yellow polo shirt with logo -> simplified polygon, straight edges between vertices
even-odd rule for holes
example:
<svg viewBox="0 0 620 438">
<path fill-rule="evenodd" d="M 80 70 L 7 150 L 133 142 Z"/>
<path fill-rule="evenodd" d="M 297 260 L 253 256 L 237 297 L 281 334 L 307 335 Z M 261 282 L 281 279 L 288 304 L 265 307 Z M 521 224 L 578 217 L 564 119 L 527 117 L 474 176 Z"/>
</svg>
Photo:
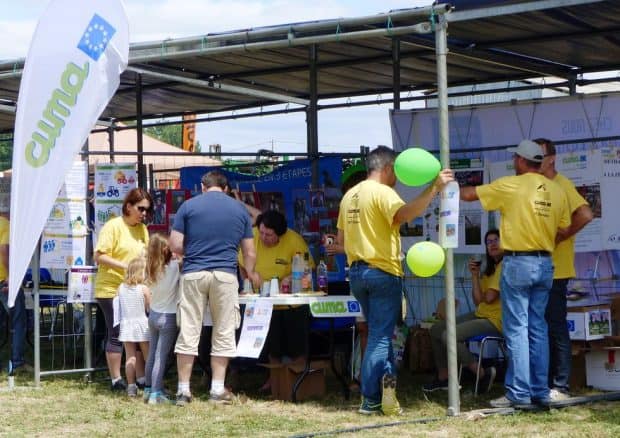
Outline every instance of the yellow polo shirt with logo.
<svg viewBox="0 0 620 438">
<path fill-rule="evenodd" d="M 556 247 L 553 253 L 554 275 L 554 279 L 568 279 L 576 276 L 574 264 L 574 250 L 575 234 L 569 238 L 559 243 Z M 587 201 L 578 193 L 573 183 L 566 177 L 558 173 L 552 180 L 562 187 L 567 197 L 569 208 L 569 212 L 571 215 L 580 207 L 584 205 L 588 205 Z"/>
<path fill-rule="evenodd" d="M 570 215 L 567 198 L 562 188 L 555 182 L 538 173 L 529 172 L 521 175 L 501 177 L 490 183 L 476 187 L 476 192 L 483 208 L 487 210 L 499 210 L 501 214 L 500 232 L 502 248 L 506 250 L 521 251 L 545 250 L 552 253 L 555 248 L 555 239 L 558 228 L 570 226 Z"/>
<path fill-rule="evenodd" d="M 0 216 L 0 245 L 9 245 L 10 241 L 10 229 L 9 220 L 2 216 Z M 8 273 L 3 263 L 0 263 L 0 281 L 3 281 L 7 279 Z"/>
<path fill-rule="evenodd" d="M 95 250 L 107 255 L 126 264 L 133 259 L 141 255 L 145 255 L 149 239 L 148 230 L 146 226 L 142 223 L 132 226 L 127 225 L 121 216 L 109 220 L 102 228 L 98 236 Z M 102 264 L 98 266 L 98 270 L 95 282 L 95 298 L 113 298 L 116 296 L 118 287 L 123 281 L 125 270 Z"/>
<path fill-rule="evenodd" d="M 302 236 L 289 228 L 280 238 L 278 244 L 272 247 L 266 247 L 262 242 L 260 238 L 258 229 L 254 226 L 253 231 L 253 238 L 256 251 L 256 259 L 255 272 L 259 273 L 264 282 L 278 276 L 279 281 L 291 274 L 292 268 L 292 260 L 296 252 L 300 252 L 303 258 L 304 253 L 309 252 L 308 246 Z M 244 262 L 242 253 L 240 250 L 238 258 L 240 266 L 244 267 Z M 309 259 L 309 265 L 312 270 L 315 266 L 313 258 L 310 254 Z"/>
<path fill-rule="evenodd" d="M 349 264 L 358 261 L 364 261 L 373 266 L 388 273 L 398 276 L 403 276 L 401 257 L 401 246 L 399 224 L 393 223 L 394 215 L 405 203 L 393 188 L 373 180 L 365 180 L 352 187 L 341 200 L 337 227 L 344 232 L 344 248 Z"/>
<path fill-rule="evenodd" d="M 481 300 L 474 314 L 479 318 L 487 318 L 501 333 L 502 329 L 502 318 L 500 295 L 496 300 L 490 303 Z M 501 267 L 501 263 L 496 266 L 495 272 L 490 276 L 483 275 L 480 280 L 480 286 L 483 293 L 489 289 L 493 289 L 499 293 L 500 289 Z"/>
</svg>

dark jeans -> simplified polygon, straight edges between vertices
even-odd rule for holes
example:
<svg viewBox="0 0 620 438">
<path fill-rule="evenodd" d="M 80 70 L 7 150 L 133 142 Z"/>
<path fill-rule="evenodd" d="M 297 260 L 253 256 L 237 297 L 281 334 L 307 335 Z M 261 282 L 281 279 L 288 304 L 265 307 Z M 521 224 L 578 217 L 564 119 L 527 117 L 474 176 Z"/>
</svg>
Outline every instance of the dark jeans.
<svg viewBox="0 0 620 438">
<path fill-rule="evenodd" d="M 10 329 L 11 343 L 11 358 L 13 369 L 24 365 L 24 345 L 26 340 L 27 326 L 27 316 L 25 304 L 25 298 L 23 290 L 20 288 L 17 294 L 14 307 L 10 308 L 8 312 L 10 316 L 11 325 Z M 7 305 L 7 293 L 0 292 L 5 309 Z"/>
<path fill-rule="evenodd" d="M 566 298 L 568 279 L 555 279 L 551 288 L 545 314 L 548 325 L 550 352 L 549 381 L 549 387 L 557 389 L 564 392 L 568 392 L 572 358 L 571 353 L 571 346 L 567 321 L 567 300 Z"/>
</svg>

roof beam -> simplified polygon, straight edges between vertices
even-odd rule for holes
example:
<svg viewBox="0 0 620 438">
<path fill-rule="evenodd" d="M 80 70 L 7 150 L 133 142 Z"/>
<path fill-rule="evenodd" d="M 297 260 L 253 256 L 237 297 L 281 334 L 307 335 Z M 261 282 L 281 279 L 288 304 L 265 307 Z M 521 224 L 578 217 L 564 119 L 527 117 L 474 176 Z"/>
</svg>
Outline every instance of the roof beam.
<svg viewBox="0 0 620 438">
<path fill-rule="evenodd" d="M 13 106 L 8 105 L 0 104 L 0 112 L 9 113 L 9 114 L 13 114 L 16 112 L 16 108 Z"/>
<path fill-rule="evenodd" d="M 140 68 L 132 67 L 128 67 L 127 70 L 137 73 L 166 80 L 169 80 L 201 88 L 216 90 L 255 97 L 263 99 L 272 100 L 285 103 L 291 103 L 308 106 L 310 101 L 303 99 L 282 94 L 263 91 L 249 88 L 225 84 L 213 81 L 208 81 L 169 74 L 156 72 Z"/>
<path fill-rule="evenodd" d="M 549 9 L 574 6 L 597 3 L 605 0 L 539 0 L 525 3 L 520 3 L 505 5 L 496 5 L 461 11 L 455 11 L 445 15 L 448 22 L 454 22 L 471 20 L 501 16 L 538 11 Z"/>
<path fill-rule="evenodd" d="M 474 48 L 469 48 L 465 49 L 449 42 L 449 56 L 457 56 L 491 64 L 531 74 L 535 76 L 556 76 L 566 78 L 571 70 L 570 67 L 563 67 L 559 64 L 546 62 L 537 58 L 533 58 L 518 54 L 500 53 L 489 50 L 478 50 Z M 411 45 L 428 49 L 434 46 L 429 42 L 417 40 L 414 38 L 403 38 L 400 45 Z"/>
<path fill-rule="evenodd" d="M 590 29 L 576 32 L 574 31 L 555 34 L 538 34 L 535 36 L 524 38 L 514 38 L 502 40 L 488 41 L 479 43 L 473 42 L 471 43 L 478 49 L 501 49 L 501 46 L 508 46 L 514 44 L 524 44 L 573 39 L 579 40 L 580 37 L 586 36 L 590 37 L 595 36 L 607 37 L 605 36 L 617 36 L 620 31 L 620 26 L 616 26 L 612 28 L 600 30 L 594 30 Z"/>
</svg>

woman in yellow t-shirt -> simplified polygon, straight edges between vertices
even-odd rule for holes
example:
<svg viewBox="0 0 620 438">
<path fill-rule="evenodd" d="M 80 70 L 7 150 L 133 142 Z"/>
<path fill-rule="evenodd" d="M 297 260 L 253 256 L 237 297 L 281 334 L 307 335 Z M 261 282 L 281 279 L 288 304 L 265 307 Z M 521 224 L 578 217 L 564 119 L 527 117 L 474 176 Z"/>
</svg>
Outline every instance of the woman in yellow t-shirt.
<svg viewBox="0 0 620 438">
<path fill-rule="evenodd" d="M 297 252 L 301 254 L 309 253 L 308 245 L 300 234 L 288 228 L 285 216 L 279 212 L 270 210 L 256 217 L 256 226 L 254 230 L 254 242 L 256 250 L 256 259 L 255 272 L 259 274 L 261 281 L 266 281 L 277 276 L 280 284 L 291 284 L 292 260 Z M 304 364 L 307 353 L 307 345 L 310 314 L 308 306 L 275 306 L 273 311 L 265 347 L 271 364 L 280 364 L 286 356 L 294 363 Z M 240 253 L 239 260 L 242 276 L 245 277 L 244 260 Z M 262 392 L 270 389 L 271 382 L 269 380 L 261 388 Z M 308 263 L 311 270 L 315 267 L 313 259 L 309 256 Z"/>
<path fill-rule="evenodd" d="M 473 260 L 469 260 L 469 267 L 472 277 L 472 298 L 477 307 L 475 311 L 456 317 L 457 354 L 459 363 L 464 364 L 475 374 L 477 370 L 477 362 L 469 351 L 465 341 L 472 337 L 482 335 L 490 335 L 501 336 L 501 309 L 499 285 L 501 273 L 501 263 L 503 256 L 503 251 L 500 247 L 499 230 L 491 229 L 485 234 L 486 258 L 485 268 L 481 275 L 481 263 Z M 446 323 L 442 321 L 433 325 L 430 330 L 433 353 L 437 370 L 437 377 L 434 381 L 423 386 L 423 391 L 428 392 L 448 388 L 448 376 L 446 346 Z M 494 366 L 480 370 L 479 392 L 485 392 L 491 389 L 496 373 Z"/>
<path fill-rule="evenodd" d="M 119 332 L 119 326 L 114 327 L 113 299 L 117 295 L 118 287 L 122 283 L 128 263 L 133 259 L 144 254 L 148 243 L 148 230 L 143 222 L 152 211 L 152 202 L 149 193 L 141 188 L 134 188 L 126 195 L 122 207 L 122 216 L 108 220 L 102 228 L 98 236 L 94 256 L 98 269 L 95 284 L 95 297 L 104 315 L 107 333 L 105 350 L 107 362 L 112 382 L 111 387 L 114 391 L 126 391 L 126 385 L 121 376 L 120 372 L 122 351 L 122 343 L 118 340 Z"/>
</svg>

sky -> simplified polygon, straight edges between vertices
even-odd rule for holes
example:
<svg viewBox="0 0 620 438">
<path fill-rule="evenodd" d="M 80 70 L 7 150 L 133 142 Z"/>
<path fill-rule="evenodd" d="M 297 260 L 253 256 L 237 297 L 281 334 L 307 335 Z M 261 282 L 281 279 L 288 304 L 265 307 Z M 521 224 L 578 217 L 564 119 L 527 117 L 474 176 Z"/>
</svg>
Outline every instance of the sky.
<svg viewBox="0 0 620 438">
<path fill-rule="evenodd" d="M 301 21 L 370 15 L 397 9 L 431 5 L 432 0 L 316 0 L 310 2 L 299 0 L 292 1 L 280 0 L 123 0 L 129 18 L 131 43 L 200 35 L 213 32 L 229 31 L 254 27 L 283 24 Z M 223 152 L 254 152 L 258 149 L 272 149 L 276 152 L 302 152 L 306 150 L 306 126 L 304 112 L 287 115 L 256 117 L 246 119 L 204 123 L 197 125 L 197 138 L 205 151 L 209 144 L 220 143 Z M 390 105 L 374 105 L 362 107 L 319 111 L 319 152 L 359 152 L 361 145 L 373 147 L 379 144 L 392 145 L 388 113 Z M 25 58 L 38 18 L 50 2 L 46 0 L 0 0 L 0 59 Z M 405 108 L 412 104 L 403 103 L 400 107 Z"/>
</svg>

